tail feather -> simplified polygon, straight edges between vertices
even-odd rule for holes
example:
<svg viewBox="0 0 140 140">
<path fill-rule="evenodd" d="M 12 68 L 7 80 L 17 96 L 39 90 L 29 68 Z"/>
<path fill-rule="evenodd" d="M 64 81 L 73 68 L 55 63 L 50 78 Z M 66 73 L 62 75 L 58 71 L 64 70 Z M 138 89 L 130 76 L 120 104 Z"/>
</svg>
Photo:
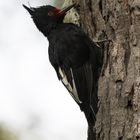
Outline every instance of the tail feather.
<svg viewBox="0 0 140 140">
<path fill-rule="evenodd" d="M 96 132 L 93 126 L 88 126 L 88 139 L 86 140 L 96 140 Z"/>
</svg>

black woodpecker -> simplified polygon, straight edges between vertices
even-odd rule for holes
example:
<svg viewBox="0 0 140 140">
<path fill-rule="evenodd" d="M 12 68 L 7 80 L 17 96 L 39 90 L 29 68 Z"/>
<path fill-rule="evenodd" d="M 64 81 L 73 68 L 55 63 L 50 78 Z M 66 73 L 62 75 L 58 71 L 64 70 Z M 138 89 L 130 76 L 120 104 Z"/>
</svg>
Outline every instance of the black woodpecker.
<svg viewBox="0 0 140 140">
<path fill-rule="evenodd" d="M 97 97 L 97 85 L 99 74 L 99 70 L 101 66 L 101 52 L 100 48 L 96 46 L 96 45 L 84 32 L 80 27 L 71 23 L 63 23 L 63 20 L 66 14 L 71 8 L 75 6 L 75 3 L 69 6 L 62 9 L 61 10 L 55 7 L 48 5 L 35 8 L 31 7 L 30 8 L 24 5 L 23 5 L 25 9 L 29 12 L 36 26 L 44 35 L 44 36 L 48 38 L 49 44 L 49 50 L 48 48 L 49 55 L 49 59 L 56 72 L 58 78 L 63 84 L 67 89 L 70 94 L 79 106 L 84 113 L 86 117 L 89 127 L 91 126 L 93 130 L 96 118 L 98 98 Z"/>
</svg>

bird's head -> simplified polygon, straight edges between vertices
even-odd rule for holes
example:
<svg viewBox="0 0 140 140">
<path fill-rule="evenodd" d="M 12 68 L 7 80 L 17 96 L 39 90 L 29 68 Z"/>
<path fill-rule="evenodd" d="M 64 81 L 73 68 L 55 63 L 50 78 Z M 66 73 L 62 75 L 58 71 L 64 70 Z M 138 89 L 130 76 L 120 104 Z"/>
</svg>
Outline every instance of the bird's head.
<svg viewBox="0 0 140 140">
<path fill-rule="evenodd" d="M 30 14 L 35 24 L 40 31 L 46 36 L 50 33 L 51 30 L 58 24 L 62 23 L 67 11 L 68 11 L 73 7 L 76 5 L 74 4 L 71 5 L 66 7 L 62 9 L 59 9 L 55 7 L 48 5 L 35 8 L 31 7 L 30 8 L 24 5 L 23 6 Z"/>
</svg>

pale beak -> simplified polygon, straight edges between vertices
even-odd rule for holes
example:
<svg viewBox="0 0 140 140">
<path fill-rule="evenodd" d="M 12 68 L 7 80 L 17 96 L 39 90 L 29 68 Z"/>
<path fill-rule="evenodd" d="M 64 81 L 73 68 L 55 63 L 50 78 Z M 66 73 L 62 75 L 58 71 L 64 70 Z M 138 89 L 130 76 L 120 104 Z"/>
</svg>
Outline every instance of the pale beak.
<svg viewBox="0 0 140 140">
<path fill-rule="evenodd" d="M 72 5 L 65 7 L 64 8 L 60 10 L 61 11 L 57 13 L 60 15 L 63 15 L 64 14 L 72 8 L 76 6 L 76 4 L 72 4 Z"/>
</svg>

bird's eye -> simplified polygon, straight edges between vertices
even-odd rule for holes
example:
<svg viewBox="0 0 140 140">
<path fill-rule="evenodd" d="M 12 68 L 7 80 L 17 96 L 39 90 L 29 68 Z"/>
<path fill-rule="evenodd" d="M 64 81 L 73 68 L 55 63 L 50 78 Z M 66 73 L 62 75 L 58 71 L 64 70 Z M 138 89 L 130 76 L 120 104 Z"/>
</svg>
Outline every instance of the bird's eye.
<svg viewBox="0 0 140 140">
<path fill-rule="evenodd" d="M 49 13 L 48 11 L 48 16 L 53 16 L 54 14 L 51 10 Z"/>
</svg>

